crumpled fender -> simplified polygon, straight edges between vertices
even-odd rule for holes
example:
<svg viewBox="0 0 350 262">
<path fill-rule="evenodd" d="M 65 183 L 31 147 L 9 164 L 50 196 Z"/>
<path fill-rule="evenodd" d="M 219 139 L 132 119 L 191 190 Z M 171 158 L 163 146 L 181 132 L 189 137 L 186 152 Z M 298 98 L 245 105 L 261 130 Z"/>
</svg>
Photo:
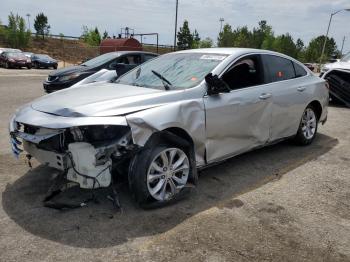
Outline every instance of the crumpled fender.
<svg viewBox="0 0 350 262">
<path fill-rule="evenodd" d="M 193 139 L 197 165 L 199 166 L 205 164 L 205 113 L 203 99 L 191 99 L 168 104 L 155 108 L 153 108 L 132 114 L 126 116 L 126 120 L 131 129 L 133 142 L 138 145 L 144 146 L 153 133 L 161 131 L 170 128 L 180 128 L 187 132 Z"/>
</svg>

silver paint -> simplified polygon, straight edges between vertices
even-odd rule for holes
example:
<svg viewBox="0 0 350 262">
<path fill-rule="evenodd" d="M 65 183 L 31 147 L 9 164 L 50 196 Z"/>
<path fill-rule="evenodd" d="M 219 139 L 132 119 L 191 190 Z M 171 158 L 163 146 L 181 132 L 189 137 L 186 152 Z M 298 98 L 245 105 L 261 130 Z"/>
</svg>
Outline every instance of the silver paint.
<svg viewBox="0 0 350 262">
<path fill-rule="evenodd" d="M 229 55 L 211 72 L 220 76 L 234 62 L 246 55 L 255 54 L 273 54 L 293 60 L 301 66 L 309 73 L 305 76 L 300 78 L 275 83 L 235 90 L 228 93 L 211 96 L 206 95 L 206 84 L 204 80 L 197 86 L 186 90 L 168 91 L 109 83 L 96 83 L 64 90 L 39 98 L 16 113 L 10 124 L 10 133 L 15 132 L 15 122 L 48 128 L 59 129 L 79 126 L 98 125 L 110 125 L 131 126 L 133 144 L 144 146 L 153 133 L 171 128 L 181 129 L 189 135 L 193 140 L 197 166 L 201 167 L 206 165 L 272 142 L 278 139 L 288 137 L 296 134 L 303 113 L 308 104 L 313 101 L 318 101 L 322 107 L 321 123 L 327 118 L 328 91 L 323 80 L 315 76 L 303 65 L 291 58 L 274 52 L 250 49 L 224 48 L 180 51 L 184 53 L 197 52 L 211 54 L 224 54 Z"/>
</svg>

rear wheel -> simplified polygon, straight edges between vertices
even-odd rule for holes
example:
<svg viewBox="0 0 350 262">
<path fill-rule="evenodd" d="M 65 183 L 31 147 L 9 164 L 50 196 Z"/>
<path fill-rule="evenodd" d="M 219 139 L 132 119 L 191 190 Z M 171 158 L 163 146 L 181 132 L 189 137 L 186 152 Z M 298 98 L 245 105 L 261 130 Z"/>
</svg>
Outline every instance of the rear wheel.
<svg viewBox="0 0 350 262">
<path fill-rule="evenodd" d="M 158 145 L 153 148 L 145 149 L 138 154 L 132 161 L 130 170 L 129 179 L 130 186 L 138 204 L 142 207 L 147 207 L 150 203 L 167 204 L 176 197 L 186 185 L 190 176 L 191 168 L 189 157 L 185 151 L 178 147 L 170 145 Z"/>
<path fill-rule="evenodd" d="M 297 134 L 295 138 L 295 141 L 299 144 L 303 145 L 307 145 L 311 144 L 315 137 L 317 132 L 318 126 L 318 118 L 316 113 L 314 109 L 310 104 L 305 110 L 303 113 L 299 128 Z"/>
</svg>

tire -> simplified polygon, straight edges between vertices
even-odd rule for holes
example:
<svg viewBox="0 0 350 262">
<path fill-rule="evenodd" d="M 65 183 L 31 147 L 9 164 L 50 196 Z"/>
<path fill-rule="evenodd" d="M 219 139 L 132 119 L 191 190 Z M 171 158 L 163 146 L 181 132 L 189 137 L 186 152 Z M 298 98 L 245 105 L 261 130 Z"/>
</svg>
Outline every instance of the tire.
<svg viewBox="0 0 350 262">
<path fill-rule="evenodd" d="M 143 149 L 131 160 L 129 171 L 129 184 L 133 195 L 138 205 L 144 208 L 157 207 L 169 204 L 175 200 L 178 199 L 187 183 L 191 174 L 191 165 L 189 155 L 182 149 L 180 147 L 168 144 L 160 144 L 153 147 Z M 179 172 L 174 172 L 175 167 Z"/>
<path fill-rule="evenodd" d="M 31 66 L 27 66 L 27 69 L 31 69 L 33 67 Z"/>
<path fill-rule="evenodd" d="M 304 110 L 301 120 L 298 130 L 298 131 L 295 137 L 295 142 L 300 145 L 309 145 L 312 143 L 316 136 L 318 128 L 318 122 L 319 120 L 316 112 L 314 108 L 310 105 Z"/>
<path fill-rule="evenodd" d="M 54 66 L 53 69 L 56 70 L 57 68 L 57 66 Z"/>
<path fill-rule="evenodd" d="M 8 69 L 10 68 L 9 63 L 7 61 L 5 64 L 5 68 Z"/>
</svg>

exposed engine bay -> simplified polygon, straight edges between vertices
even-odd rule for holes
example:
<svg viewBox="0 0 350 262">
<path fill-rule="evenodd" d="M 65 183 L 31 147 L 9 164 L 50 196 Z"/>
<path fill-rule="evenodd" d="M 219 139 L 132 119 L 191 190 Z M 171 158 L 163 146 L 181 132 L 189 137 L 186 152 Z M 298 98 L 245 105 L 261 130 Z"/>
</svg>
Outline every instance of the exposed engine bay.
<svg viewBox="0 0 350 262">
<path fill-rule="evenodd" d="M 23 142 L 23 150 L 27 152 L 29 157 L 34 157 L 40 162 L 49 166 L 60 170 L 66 173 L 67 180 L 77 183 L 81 188 L 88 189 L 93 189 L 110 186 L 112 179 L 112 166 L 137 148 L 132 142 L 130 128 L 126 126 L 115 126 L 111 125 L 74 127 L 66 129 L 55 129 L 39 128 L 25 124 L 17 123 L 17 130 L 12 135 L 12 143 L 13 151 L 19 154 L 22 150 L 20 147 L 22 143 L 15 137 L 22 138 Z"/>
</svg>

